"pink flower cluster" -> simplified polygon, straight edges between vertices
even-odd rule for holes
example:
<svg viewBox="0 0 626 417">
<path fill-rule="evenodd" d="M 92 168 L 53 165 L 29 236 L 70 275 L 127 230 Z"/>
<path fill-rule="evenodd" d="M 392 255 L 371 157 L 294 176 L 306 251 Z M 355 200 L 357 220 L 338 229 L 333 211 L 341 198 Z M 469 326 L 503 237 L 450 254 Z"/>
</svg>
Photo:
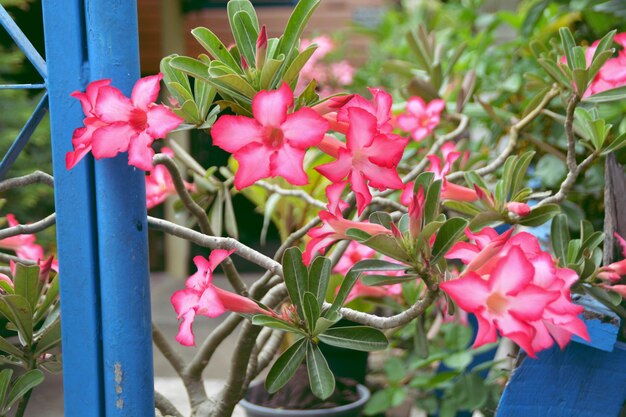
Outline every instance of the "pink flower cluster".
<svg viewBox="0 0 626 417">
<path fill-rule="evenodd" d="M 445 104 L 444 100 L 436 99 L 426 104 L 422 98 L 416 96 L 409 99 L 406 106 L 407 112 L 399 115 L 396 120 L 399 128 L 410 133 L 414 140 L 419 142 L 432 133 L 432 131 L 440 124 L 440 116 L 445 108 Z"/>
<path fill-rule="evenodd" d="M 354 67 L 345 59 L 340 61 L 327 63 L 324 59 L 335 47 L 334 43 L 330 37 L 326 35 L 322 35 L 311 39 L 302 39 L 300 46 L 301 52 L 315 43 L 318 47 L 304 66 L 300 73 L 296 90 L 301 93 L 312 80 L 315 80 L 320 88 L 320 95 L 330 95 L 336 92 L 340 88 L 352 84 L 355 71 Z"/>
<path fill-rule="evenodd" d="M 186 288 L 175 292 L 171 298 L 171 302 L 178 317 L 181 321 L 176 339 L 181 344 L 187 346 L 194 346 L 195 340 L 192 325 L 196 315 L 202 315 L 212 318 L 218 317 L 227 311 L 249 314 L 262 314 L 276 316 L 273 312 L 262 308 L 250 299 L 224 290 L 213 285 L 213 273 L 216 267 L 234 251 L 213 250 L 207 259 L 201 256 L 196 256 L 193 260 L 197 268 L 197 272 L 188 278 L 185 284 Z"/>
<path fill-rule="evenodd" d="M 75 130 L 72 139 L 73 151 L 66 154 L 66 168 L 71 169 L 90 151 L 96 159 L 115 157 L 118 153 L 128 151 L 129 165 L 148 171 L 152 170 L 152 158 L 155 154 L 150 145 L 157 138 L 163 138 L 183 121 L 165 106 L 155 104 L 160 88 L 159 83 L 164 75 L 158 74 L 140 79 L 134 86 L 130 99 L 126 97 L 116 88 L 110 85 L 111 81 L 107 79 L 95 81 L 89 84 L 85 92 L 76 91 L 71 95 L 80 101 L 85 116 L 84 126 Z"/>
<path fill-rule="evenodd" d="M 551 347 L 555 340 L 562 349 L 569 342 L 574 334 L 589 341 L 585 323 L 577 316 L 583 312 L 583 307 L 571 303 L 570 287 L 578 280 L 577 274 L 568 268 L 557 268 L 550 254 L 541 250 L 537 237 L 524 232 L 511 237 L 511 232 L 501 235 L 491 228 L 485 228 L 480 233 L 465 232 L 474 243 L 462 242 L 456 244 L 445 257 L 449 259 L 459 259 L 468 266 L 460 278 L 441 283 L 441 287 L 462 309 L 475 314 L 479 324 L 478 334 L 474 343 L 475 347 L 496 341 L 498 332 L 514 341 L 532 357 L 539 351 Z"/>
<path fill-rule="evenodd" d="M 146 175 L 146 201 L 147 209 L 150 209 L 162 203 L 171 195 L 177 194 L 176 192 L 171 175 L 165 166 L 161 165 L 157 165 L 153 170 Z M 161 149 L 161 153 L 165 154 L 171 158 L 174 158 L 174 152 L 169 148 L 165 147 Z M 185 187 L 189 190 L 195 190 L 195 186 L 193 184 L 185 183 Z"/>
</svg>

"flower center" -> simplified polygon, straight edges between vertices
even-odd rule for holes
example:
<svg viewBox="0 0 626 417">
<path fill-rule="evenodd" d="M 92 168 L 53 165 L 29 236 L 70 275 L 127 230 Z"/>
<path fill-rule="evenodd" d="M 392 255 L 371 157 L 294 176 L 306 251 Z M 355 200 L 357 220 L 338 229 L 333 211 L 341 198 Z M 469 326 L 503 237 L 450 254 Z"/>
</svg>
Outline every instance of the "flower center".
<svg viewBox="0 0 626 417">
<path fill-rule="evenodd" d="M 274 148 L 280 147 L 283 143 L 284 137 L 283 131 L 279 128 L 274 127 L 270 126 L 266 126 L 264 134 L 264 141 L 267 146 Z"/>
<path fill-rule="evenodd" d="M 492 293 L 487 299 L 486 303 L 490 311 L 499 314 L 503 312 L 507 309 L 507 301 L 506 297 L 499 293 Z"/>
<path fill-rule="evenodd" d="M 130 111 L 129 123 L 134 130 L 140 131 L 144 131 L 147 126 L 147 115 L 145 111 L 136 108 Z"/>
</svg>

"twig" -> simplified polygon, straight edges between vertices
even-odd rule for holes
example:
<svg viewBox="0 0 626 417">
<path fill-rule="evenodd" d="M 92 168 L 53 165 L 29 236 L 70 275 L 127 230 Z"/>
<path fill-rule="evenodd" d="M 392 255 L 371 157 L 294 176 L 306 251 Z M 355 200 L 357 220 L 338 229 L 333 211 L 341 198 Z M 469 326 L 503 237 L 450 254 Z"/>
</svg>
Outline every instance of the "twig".
<svg viewBox="0 0 626 417">
<path fill-rule="evenodd" d="M 593 163 L 599 154 L 595 152 L 586 157 L 581 164 L 577 165 L 573 171 L 568 171 L 565 181 L 561 185 L 559 191 L 554 195 L 546 198 L 540 201 L 536 206 L 542 206 L 546 204 L 559 204 L 565 199 L 575 184 L 577 177 Z"/>
<path fill-rule="evenodd" d="M 37 263 L 36 261 L 24 259 L 19 257 L 0 252 L 0 261 L 8 263 L 11 261 L 18 263 L 21 263 L 28 266 L 32 265 L 36 265 Z"/>
<path fill-rule="evenodd" d="M 155 408 L 159 410 L 163 417 L 184 417 L 169 400 L 163 395 L 157 391 L 154 392 L 155 400 Z"/>
<path fill-rule="evenodd" d="M 175 163 L 170 157 L 164 154 L 156 154 L 153 159 L 153 164 L 160 164 L 166 167 L 172 178 L 174 186 L 185 207 L 190 211 L 197 220 L 201 231 L 207 235 L 214 235 L 207 215 L 203 208 L 198 205 L 193 199 L 187 190 L 184 183 L 182 176 Z M 220 265 L 233 289 L 239 294 L 247 296 L 248 291 L 232 261 L 229 256 Z"/>
<path fill-rule="evenodd" d="M 258 180 L 255 184 L 267 190 L 283 196 L 288 196 L 300 198 L 309 204 L 320 208 L 325 209 L 327 204 L 323 202 L 312 197 L 307 193 L 302 190 L 292 190 L 284 189 L 278 186 L 274 185 L 262 180 Z"/>
<path fill-rule="evenodd" d="M 57 214 L 53 213 L 45 218 L 34 223 L 23 225 L 19 225 L 7 228 L 0 230 L 0 240 L 11 237 L 23 234 L 32 234 L 37 233 L 46 229 L 54 225 L 56 221 L 56 215 Z"/>
<path fill-rule="evenodd" d="M 559 88 L 555 85 L 549 90 L 540 103 L 523 118 L 511 126 L 508 137 L 508 142 L 506 148 L 491 162 L 485 166 L 476 170 L 475 172 L 480 175 L 484 175 L 489 174 L 495 171 L 503 164 L 513 151 L 515 148 L 520 131 L 540 114 L 545 106 L 547 106 L 551 100 L 559 94 Z M 447 180 L 452 181 L 462 178 L 465 172 L 463 171 L 459 171 L 446 176 Z"/>
<path fill-rule="evenodd" d="M 14 188 L 17 188 L 37 183 L 45 184 L 53 188 L 54 184 L 54 180 L 52 176 L 48 174 L 41 171 L 36 171 L 24 176 L 7 179 L 0 182 L 0 193 Z"/>
<path fill-rule="evenodd" d="M 155 345 L 163 355 L 173 368 L 179 376 L 181 376 L 184 368 L 184 361 L 182 357 L 174 350 L 160 330 L 153 322 L 152 324 L 152 335 L 153 341 Z"/>
<path fill-rule="evenodd" d="M 270 271 L 274 274 L 282 276 L 282 268 L 281 264 L 241 243 L 235 239 L 227 237 L 222 237 L 208 236 L 201 233 L 162 219 L 148 216 L 148 225 L 153 228 L 192 242 L 200 246 L 212 249 L 220 249 L 235 250 L 237 255 Z"/>
</svg>

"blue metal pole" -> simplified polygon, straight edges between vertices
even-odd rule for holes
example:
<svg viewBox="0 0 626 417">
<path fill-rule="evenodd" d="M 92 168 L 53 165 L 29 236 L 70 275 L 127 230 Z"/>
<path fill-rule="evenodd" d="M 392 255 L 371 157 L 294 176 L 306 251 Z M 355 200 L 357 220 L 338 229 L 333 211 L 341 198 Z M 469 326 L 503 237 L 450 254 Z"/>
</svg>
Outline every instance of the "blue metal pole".
<svg viewBox="0 0 626 417">
<path fill-rule="evenodd" d="M 90 156 L 86 158 L 70 171 L 65 169 L 65 154 L 72 149 L 71 140 L 73 130 L 82 125 L 83 116 L 79 101 L 69 96 L 73 90 L 84 90 L 87 80 L 84 69 L 86 58 L 84 51 L 85 42 L 82 0 L 44 0 L 43 10 L 48 76 L 47 80 L 49 100 L 55 194 L 57 238 L 61 281 L 60 282 L 64 378 L 64 404 L 66 416 L 104 417 L 100 320 L 100 294 L 96 231 L 95 190 L 93 179 L 93 162 Z"/>
<path fill-rule="evenodd" d="M 145 191 L 145 173 L 128 165 L 128 158 L 125 153 L 115 158 L 96 161 L 95 176 L 101 297 L 104 387 L 106 417 L 120 416 L 137 417 L 154 415 L 154 392 L 150 305 L 147 225 Z M 139 76 L 139 55 L 136 1 L 86 0 L 85 8 L 90 74 L 90 80 L 112 78 L 112 84 L 128 95 Z"/>
</svg>

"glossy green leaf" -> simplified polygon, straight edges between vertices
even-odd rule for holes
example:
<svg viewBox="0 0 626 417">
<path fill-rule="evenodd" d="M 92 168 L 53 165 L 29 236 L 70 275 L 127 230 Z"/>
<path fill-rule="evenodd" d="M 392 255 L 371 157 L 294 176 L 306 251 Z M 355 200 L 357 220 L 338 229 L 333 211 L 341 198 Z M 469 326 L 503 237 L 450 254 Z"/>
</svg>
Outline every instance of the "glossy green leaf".
<svg viewBox="0 0 626 417">
<path fill-rule="evenodd" d="M 37 369 L 30 370 L 16 379 L 7 397 L 7 402 L 4 409 L 10 409 L 12 405 L 24 396 L 28 392 L 43 382 L 44 378 L 43 372 Z"/>
<path fill-rule="evenodd" d="M 332 318 L 337 320 L 332 320 L 328 318 L 324 317 L 320 317 L 317 321 L 315 327 L 313 331 L 313 335 L 316 336 L 324 332 L 337 322 L 341 317 L 341 316 L 337 314 L 337 316 Z"/>
<path fill-rule="evenodd" d="M 560 212 L 560 207 L 556 204 L 547 204 L 542 206 L 533 208 L 530 214 L 520 219 L 520 223 L 521 225 L 534 227 L 539 226 L 545 223 L 551 219 Z"/>
<path fill-rule="evenodd" d="M 573 80 L 577 91 L 579 96 L 583 95 L 587 88 L 588 80 L 588 74 L 586 69 L 577 69 L 579 68 L 573 70 Z"/>
<path fill-rule="evenodd" d="M 535 151 L 529 151 L 517 157 L 514 164 L 511 177 L 511 183 L 509 192 L 509 196 L 516 194 L 522 188 L 526 181 L 526 175 L 530 164 L 535 154 Z"/>
<path fill-rule="evenodd" d="M 309 343 L 306 350 L 306 360 L 311 390 L 315 396 L 323 400 L 329 397 L 335 391 L 335 379 L 333 373 L 331 372 L 327 362 L 317 345 Z"/>
<path fill-rule="evenodd" d="M 419 278 L 417 275 L 406 275 L 402 276 L 384 275 L 372 274 L 362 275 L 361 281 L 364 285 L 371 286 L 381 286 L 414 281 Z"/>
<path fill-rule="evenodd" d="M 0 298 L 0 313 L 10 322 L 14 324 L 18 331 L 20 338 L 26 345 L 30 345 L 32 341 L 32 333 L 33 329 L 32 316 L 32 311 L 28 302 L 24 297 L 17 295 L 5 295 Z"/>
<path fill-rule="evenodd" d="M 268 373 L 265 383 L 265 387 L 269 393 L 275 393 L 287 383 L 292 378 L 305 357 L 306 356 L 308 341 L 304 338 L 297 341 L 278 358 Z"/>
<path fill-rule="evenodd" d="M 60 319 L 57 319 L 52 325 L 48 326 L 43 334 L 37 342 L 35 353 L 35 356 L 39 356 L 47 352 L 57 346 L 61 344 L 61 330 Z"/>
<path fill-rule="evenodd" d="M 298 333 L 303 333 L 302 331 L 291 324 L 274 317 L 269 316 L 261 314 L 258 314 L 252 317 L 252 324 L 256 325 L 289 332 Z"/>
<path fill-rule="evenodd" d="M 284 281 L 290 298 L 292 302 L 296 307 L 300 317 L 304 319 L 303 302 L 302 298 L 308 287 L 308 272 L 307 268 L 302 261 L 302 253 L 298 247 L 292 247 L 285 251 L 282 262 L 283 266 Z"/>
<path fill-rule="evenodd" d="M 188 57 L 182 56 L 175 56 L 170 61 L 170 65 L 174 68 L 179 70 L 195 78 L 203 80 L 208 82 L 209 81 L 209 72 L 208 74 L 209 66 L 199 60 Z"/>
<path fill-rule="evenodd" d="M 300 72 L 305 65 L 309 60 L 317 48 L 316 44 L 307 48 L 296 56 L 291 63 L 281 78 L 294 90 Z"/>
<path fill-rule="evenodd" d="M 40 269 L 38 265 L 28 266 L 18 263 L 17 262 L 14 281 L 15 294 L 24 297 L 28 302 L 31 307 L 31 311 L 34 310 L 39 300 L 41 291 L 43 284 L 39 279 L 39 275 Z"/>
<path fill-rule="evenodd" d="M 284 60 L 285 56 L 281 54 L 280 59 L 267 59 L 261 71 L 260 84 L 261 89 L 272 89 L 278 86 L 272 81 L 280 79 L 277 75 Z"/>
<path fill-rule="evenodd" d="M 303 305 L 304 317 L 307 323 L 310 332 L 313 332 L 320 314 L 320 307 L 318 301 L 316 297 L 312 292 L 306 291 L 303 295 L 302 299 L 303 301 Z"/>
<path fill-rule="evenodd" d="M 323 317 L 330 317 L 339 311 L 345 302 L 351 290 L 362 273 L 359 271 L 354 271 L 351 269 L 347 273 L 342 282 L 339 290 L 330 308 L 324 313 Z"/>
<path fill-rule="evenodd" d="M 606 155 L 619 149 L 623 148 L 626 144 L 626 132 L 620 135 L 611 141 L 609 145 L 603 149 L 602 155 Z"/>
<path fill-rule="evenodd" d="M 23 352 L 18 348 L 11 343 L 6 339 L 0 336 L 0 352 L 2 352 L 8 354 L 13 355 L 19 358 L 23 358 Z M 0 399 L 2 398 L 0 395 Z"/>
<path fill-rule="evenodd" d="M 230 0 L 227 5 L 227 9 L 229 20 L 232 20 L 238 12 L 242 12 L 246 13 L 249 17 L 251 21 L 253 29 L 258 33 L 260 30 L 260 28 L 256 11 L 252 3 L 248 0 Z"/>
<path fill-rule="evenodd" d="M 467 214 L 473 216 L 480 214 L 482 210 L 470 203 L 451 200 L 444 201 L 444 206 L 452 210 L 456 211 L 460 213 Z"/>
<path fill-rule="evenodd" d="M 386 337 L 381 331 L 367 326 L 349 326 L 347 327 L 333 327 L 318 336 L 320 340 L 327 344 L 338 347 L 362 351 L 372 351 L 385 349 L 388 344 Z"/>
<path fill-rule="evenodd" d="M 258 30 L 255 30 L 251 17 L 246 11 L 238 11 L 233 15 L 231 23 L 234 37 L 239 50 L 247 62 L 250 67 L 255 67 L 256 63 L 256 41 L 258 37 Z"/>
<path fill-rule="evenodd" d="M 366 259 L 359 261 L 350 268 L 354 271 L 402 271 L 408 268 L 406 265 L 379 259 Z"/>
<path fill-rule="evenodd" d="M 346 233 L 347 235 L 358 242 L 363 244 L 385 255 L 402 262 L 408 262 L 410 259 L 403 248 L 400 246 L 395 238 L 389 234 L 380 234 L 372 236 L 364 232 L 360 233 L 350 233 L 359 229 L 349 229 Z"/>
<path fill-rule="evenodd" d="M 428 188 L 426 194 L 424 204 L 424 223 L 426 224 L 433 220 L 439 213 L 439 205 L 441 193 L 442 181 L 440 180 L 435 180 Z"/>
<path fill-rule="evenodd" d="M 552 247 L 555 254 L 562 262 L 566 262 L 567 256 L 567 247 L 570 240 L 570 235 L 566 214 L 559 214 L 554 217 L 551 226 L 551 235 Z"/>
<path fill-rule="evenodd" d="M 295 48 L 310 17 L 320 3 L 320 0 L 300 0 L 297 4 L 292 13 L 285 28 L 283 36 L 280 39 L 277 48 L 277 53 L 287 55 Z"/>
<path fill-rule="evenodd" d="M 391 217 L 389 213 L 379 211 L 372 213 L 369 217 L 370 224 L 371 223 L 373 223 L 381 225 L 388 229 L 391 229 L 391 223 L 393 222 Z"/>
<path fill-rule="evenodd" d="M 575 68 L 575 61 L 573 49 L 576 45 L 575 40 L 570 30 L 566 27 L 559 28 L 559 32 L 561 39 L 562 47 L 565 53 L 567 63 L 570 69 Z"/>
<path fill-rule="evenodd" d="M 626 86 L 620 87 L 604 91 L 590 96 L 583 99 L 583 102 L 592 103 L 602 103 L 616 101 L 626 99 Z"/>
<path fill-rule="evenodd" d="M 6 396 L 11 380 L 13 373 L 13 369 L 4 369 L 0 371 L 0 413 L 2 413 L 4 409 L 4 405 Z"/>
<path fill-rule="evenodd" d="M 216 59 L 227 65 L 233 69 L 241 70 L 240 64 L 235 60 L 226 47 L 214 33 L 205 27 L 199 27 L 192 30 L 191 33 L 201 45 L 206 50 Z"/>
<path fill-rule="evenodd" d="M 439 230 L 435 239 L 432 249 L 430 262 L 433 263 L 446 254 L 451 247 L 456 243 L 463 234 L 465 229 L 469 224 L 468 220 L 461 218 L 453 218 L 448 220 L 447 220 Z"/>
<path fill-rule="evenodd" d="M 546 58 L 541 58 L 537 60 L 537 61 L 555 81 L 559 82 L 562 86 L 566 88 L 571 89 L 571 84 L 567 77 L 554 61 Z"/>
<path fill-rule="evenodd" d="M 327 291 L 333 264 L 329 258 L 318 256 L 313 261 L 310 266 L 308 276 L 308 291 L 314 295 L 318 303 L 318 311 L 322 307 Z"/>
</svg>

